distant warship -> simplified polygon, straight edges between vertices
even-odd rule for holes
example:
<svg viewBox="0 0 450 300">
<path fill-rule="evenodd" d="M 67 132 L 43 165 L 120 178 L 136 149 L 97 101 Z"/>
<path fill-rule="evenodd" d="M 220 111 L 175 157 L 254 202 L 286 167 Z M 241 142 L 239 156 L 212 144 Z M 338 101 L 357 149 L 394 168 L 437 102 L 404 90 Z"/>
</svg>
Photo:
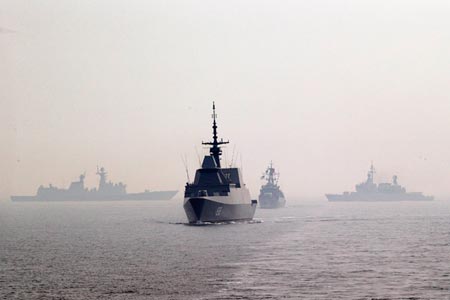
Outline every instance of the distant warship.
<svg viewBox="0 0 450 300">
<path fill-rule="evenodd" d="M 283 193 L 278 185 L 279 173 L 276 173 L 271 161 L 269 166 L 261 178 L 267 180 L 266 184 L 261 187 L 259 197 L 259 204 L 261 208 L 275 208 L 284 207 L 286 202 L 285 198 Z"/>
<path fill-rule="evenodd" d="M 147 191 L 140 193 L 126 193 L 126 185 L 120 182 L 116 184 L 111 182 L 107 182 L 107 173 L 103 167 L 98 169 L 96 174 L 100 176 L 100 180 L 98 189 L 88 189 L 84 187 L 85 174 L 80 175 L 79 180 L 71 183 L 68 189 L 57 188 L 50 184 L 49 187 L 39 186 L 36 196 L 11 196 L 11 201 L 69 201 L 110 200 L 170 200 L 178 191 Z"/>
<path fill-rule="evenodd" d="M 251 200 L 250 193 L 243 181 L 241 171 L 237 168 L 221 168 L 220 156 L 222 152 L 220 145 L 229 143 L 218 139 L 215 109 L 215 105 L 213 102 L 213 142 L 201 143 L 204 145 L 210 145 L 210 154 L 204 157 L 201 168 L 196 171 L 195 178 L 193 183 L 187 183 L 185 188 L 184 209 L 188 219 L 189 223 L 210 222 L 218 222 L 240 220 L 250 220 L 253 218 L 257 204 L 257 200 Z"/>
<path fill-rule="evenodd" d="M 432 196 L 426 196 L 419 192 L 406 192 L 405 188 L 398 184 L 398 178 L 394 174 L 392 183 L 379 183 L 378 185 L 374 183 L 374 176 L 375 170 L 372 164 L 369 170 L 366 181 L 356 185 L 356 192 L 345 192 L 342 194 L 326 194 L 327 199 L 330 201 L 430 201 L 434 199 Z"/>
</svg>

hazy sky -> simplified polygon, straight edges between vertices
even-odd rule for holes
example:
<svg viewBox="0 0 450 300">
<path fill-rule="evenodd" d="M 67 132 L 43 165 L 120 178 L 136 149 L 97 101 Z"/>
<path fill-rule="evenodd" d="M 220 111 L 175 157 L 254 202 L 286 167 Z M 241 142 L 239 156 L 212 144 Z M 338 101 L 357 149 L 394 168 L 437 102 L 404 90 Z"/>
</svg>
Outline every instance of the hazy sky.
<svg viewBox="0 0 450 300">
<path fill-rule="evenodd" d="M 219 136 L 232 141 L 225 151 L 230 162 L 234 145 L 242 160 L 244 177 L 255 199 L 261 183 L 259 177 L 271 159 L 281 172 L 281 184 L 288 197 L 301 195 L 320 196 L 327 192 L 340 192 L 353 189 L 354 184 L 364 180 L 372 159 L 377 169 L 376 180 L 390 180 L 394 173 L 409 190 L 450 196 L 450 1 L 361 1 L 259 1 L 38 1 L 2 0 L 0 14 L 0 197 L 12 194 L 33 194 L 41 183 L 66 186 L 82 172 L 87 171 L 87 183 L 91 188 L 97 184 L 95 169 L 98 164 L 109 170 L 110 180 L 127 182 L 129 192 L 150 189 L 183 189 L 186 178 L 181 156 L 187 154 L 191 178 L 198 165 L 196 149 L 202 154 L 201 141 L 211 138 L 211 102 L 217 101 Z"/>
</svg>

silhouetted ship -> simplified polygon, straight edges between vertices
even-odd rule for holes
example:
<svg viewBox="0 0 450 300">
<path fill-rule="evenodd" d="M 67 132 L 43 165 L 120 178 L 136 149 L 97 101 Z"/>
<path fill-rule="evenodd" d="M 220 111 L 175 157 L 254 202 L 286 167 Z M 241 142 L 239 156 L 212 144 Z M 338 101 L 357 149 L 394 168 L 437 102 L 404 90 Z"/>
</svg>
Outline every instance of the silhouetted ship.
<svg viewBox="0 0 450 300">
<path fill-rule="evenodd" d="M 218 222 L 242 220 L 250 220 L 253 218 L 257 204 L 257 200 L 251 200 L 250 193 L 243 181 L 241 171 L 237 168 L 221 168 L 220 157 L 222 152 L 219 146 L 230 142 L 218 141 L 215 108 L 214 102 L 213 105 L 213 142 L 201 143 L 204 145 L 210 145 L 210 154 L 204 157 L 201 168 L 196 171 L 195 178 L 193 183 L 187 183 L 185 189 L 184 207 L 189 223 L 208 222 Z"/>
<path fill-rule="evenodd" d="M 91 200 L 95 201 L 102 200 L 170 200 L 178 191 L 147 191 L 140 193 L 126 193 L 126 185 L 120 182 L 116 184 L 111 182 L 107 182 L 107 174 L 103 166 L 99 171 L 97 168 L 97 173 L 100 177 L 99 188 L 89 189 L 85 188 L 84 183 L 85 175 L 80 175 L 79 180 L 71 183 L 68 189 L 57 188 L 50 184 L 49 187 L 39 186 L 36 196 L 11 196 L 11 201 L 87 201 Z"/>
<path fill-rule="evenodd" d="M 369 170 L 366 181 L 356 185 L 356 192 L 345 192 L 342 194 L 326 194 L 327 199 L 330 201 L 430 201 L 434 199 L 432 196 L 426 196 L 419 192 L 406 192 L 405 188 L 398 184 L 397 178 L 394 174 L 392 183 L 379 183 L 378 185 L 374 183 L 374 176 L 375 170 L 372 164 Z"/>
<path fill-rule="evenodd" d="M 261 208 L 275 208 L 284 207 L 286 202 L 285 198 L 283 193 L 278 185 L 279 173 L 276 173 L 271 161 L 269 166 L 261 178 L 267 180 L 266 184 L 261 187 L 259 197 L 259 204 Z"/>
</svg>

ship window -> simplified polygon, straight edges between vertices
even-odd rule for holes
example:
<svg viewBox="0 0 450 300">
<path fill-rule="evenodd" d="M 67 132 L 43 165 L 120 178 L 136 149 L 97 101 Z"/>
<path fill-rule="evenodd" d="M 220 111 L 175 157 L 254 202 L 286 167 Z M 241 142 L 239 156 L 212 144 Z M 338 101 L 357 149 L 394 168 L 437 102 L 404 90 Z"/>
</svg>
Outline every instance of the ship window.
<svg viewBox="0 0 450 300">
<path fill-rule="evenodd" d="M 207 190 L 199 190 L 198 192 L 198 196 L 207 196 Z"/>
</svg>

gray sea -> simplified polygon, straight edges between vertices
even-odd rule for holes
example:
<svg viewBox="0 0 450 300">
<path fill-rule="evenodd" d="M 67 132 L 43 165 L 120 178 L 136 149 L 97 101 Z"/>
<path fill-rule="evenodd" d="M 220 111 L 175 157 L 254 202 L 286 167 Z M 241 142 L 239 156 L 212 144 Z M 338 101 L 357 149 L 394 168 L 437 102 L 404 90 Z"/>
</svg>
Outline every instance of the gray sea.
<svg viewBox="0 0 450 300">
<path fill-rule="evenodd" d="M 8 200 L 0 201 L 0 299 L 450 299 L 450 202 L 443 201 L 425 202 L 367 203 L 330 203 L 322 199 L 290 200 L 286 208 L 275 210 L 257 210 L 256 221 L 204 226 L 187 226 L 180 200 L 144 202 L 133 201 L 119 202 L 72 202 L 12 203 Z"/>
</svg>

